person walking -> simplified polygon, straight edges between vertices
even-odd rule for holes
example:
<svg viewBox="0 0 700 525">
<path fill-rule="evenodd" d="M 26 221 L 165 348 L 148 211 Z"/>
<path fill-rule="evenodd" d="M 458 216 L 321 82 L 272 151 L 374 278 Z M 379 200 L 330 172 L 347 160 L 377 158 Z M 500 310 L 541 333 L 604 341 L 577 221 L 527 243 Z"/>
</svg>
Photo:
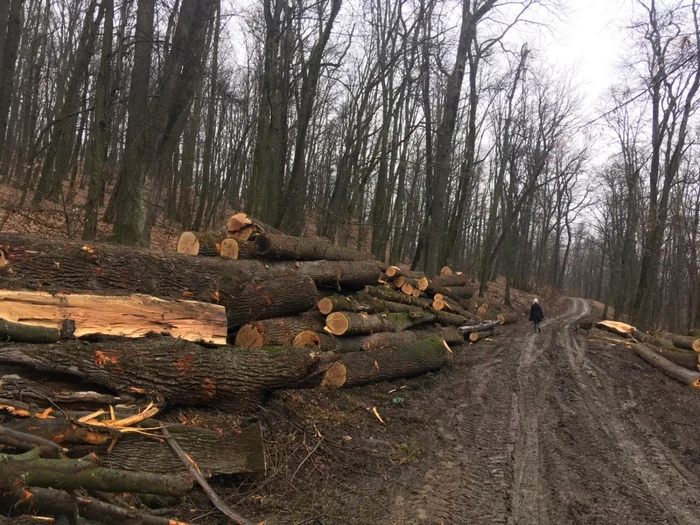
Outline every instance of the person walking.
<svg viewBox="0 0 700 525">
<path fill-rule="evenodd" d="M 541 331 L 539 325 L 544 319 L 543 311 L 539 303 L 537 298 L 535 298 L 532 304 L 530 311 L 530 315 L 529 320 L 534 322 L 534 329 L 536 333 Z"/>
</svg>

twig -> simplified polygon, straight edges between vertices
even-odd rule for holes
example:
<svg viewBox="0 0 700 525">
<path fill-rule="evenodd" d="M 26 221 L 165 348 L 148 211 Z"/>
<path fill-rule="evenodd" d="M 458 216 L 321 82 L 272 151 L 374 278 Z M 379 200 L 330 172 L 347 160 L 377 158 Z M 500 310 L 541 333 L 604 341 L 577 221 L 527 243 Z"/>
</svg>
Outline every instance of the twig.
<svg viewBox="0 0 700 525">
<path fill-rule="evenodd" d="M 321 438 L 314 447 L 300 463 L 292 475 L 290 479 L 290 483 L 294 478 L 300 469 L 303 465 L 311 456 L 321 444 L 323 442 L 323 438 Z"/>
<path fill-rule="evenodd" d="M 172 449 L 187 468 L 189 472 L 207 495 L 216 508 L 239 525 L 255 525 L 251 521 L 241 516 L 231 509 L 216 493 L 202 476 L 198 468 L 194 465 L 192 461 L 181 448 L 175 439 L 169 433 L 164 427 L 161 431 L 164 437 Z"/>
</svg>

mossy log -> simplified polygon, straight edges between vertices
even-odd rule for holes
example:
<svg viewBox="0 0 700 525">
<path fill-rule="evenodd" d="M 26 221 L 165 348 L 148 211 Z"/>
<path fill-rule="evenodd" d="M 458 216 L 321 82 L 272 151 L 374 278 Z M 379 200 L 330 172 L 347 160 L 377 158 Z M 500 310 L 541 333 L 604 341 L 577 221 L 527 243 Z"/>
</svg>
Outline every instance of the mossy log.
<svg viewBox="0 0 700 525">
<path fill-rule="evenodd" d="M 45 371 L 70 374 L 120 393 L 154 396 L 174 405 L 221 405 L 234 408 L 245 408 L 249 402 L 258 402 L 261 394 L 278 389 L 294 387 L 297 383 L 318 372 L 333 357 L 302 349 L 283 347 L 270 347 L 259 349 L 240 349 L 228 347 L 206 348 L 196 344 L 170 338 L 145 339 L 86 344 L 76 341 L 45 345 L 10 343 L 0 348 L 0 362 L 24 365 Z"/>
<path fill-rule="evenodd" d="M 488 328 L 490 329 L 479 331 L 474 331 L 469 334 L 469 342 L 477 342 L 487 338 L 493 336 L 495 332 L 493 328 Z"/>
<path fill-rule="evenodd" d="M 464 338 L 455 327 L 439 328 L 425 328 L 395 332 L 380 332 L 365 336 L 339 337 L 323 333 L 318 334 L 322 350 L 341 353 L 376 350 L 388 348 L 398 348 L 415 343 L 423 339 L 433 336 L 439 337 L 449 344 L 460 344 L 464 342 Z"/>
<path fill-rule="evenodd" d="M 96 491 L 149 493 L 167 496 L 181 496 L 187 494 L 194 486 L 189 475 L 176 474 L 162 475 L 140 472 L 132 472 L 100 467 L 94 456 L 74 460 L 66 459 L 41 459 L 38 449 L 19 455 L 0 454 L 0 487 L 7 487 L 20 482 L 24 485 L 65 490 L 75 490 L 80 489 Z"/>
<path fill-rule="evenodd" d="M 307 276 L 313 279 L 317 286 L 361 288 L 378 282 L 380 269 L 376 261 L 342 261 L 268 262 L 253 260 L 226 260 L 222 258 L 193 257 L 172 252 L 158 252 L 105 243 L 86 244 L 67 240 L 51 240 L 16 234 L 0 233 L 0 249 L 9 263 L 0 268 L 0 288 L 12 290 L 31 290 L 55 293 L 93 293 L 115 295 L 143 294 L 161 298 L 188 299 L 235 307 L 241 291 L 250 283 L 291 276 Z"/>
<path fill-rule="evenodd" d="M 497 318 L 501 324 L 506 324 L 517 323 L 521 316 L 515 312 L 508 312 L 504 313 L 497 314 Z"/>
<path fill-rule="evenodd" d="M 437 370 L 451 362 L 453 353 L 442 339 L 434 336 L 423 340 L 393 348 L 343 354 L 340 360 L 334 363 L 327 371 L 322 386 L 333 388 L 357 386 L 375 382 L 391 380 L 413 376 Z"/>
<path fill-rule="evenodd" d="M 370 334 L 377 332 L 397 332 L 421 324 L 435 321 L 436 317 L 430 312 L 411 312 L 380 314 L 368 314 L 352 312 L 334 312 L 327 317 L 325 330 L 329 333 L 338 336 L 344 335 L 348 336 Z"/>
</svg>

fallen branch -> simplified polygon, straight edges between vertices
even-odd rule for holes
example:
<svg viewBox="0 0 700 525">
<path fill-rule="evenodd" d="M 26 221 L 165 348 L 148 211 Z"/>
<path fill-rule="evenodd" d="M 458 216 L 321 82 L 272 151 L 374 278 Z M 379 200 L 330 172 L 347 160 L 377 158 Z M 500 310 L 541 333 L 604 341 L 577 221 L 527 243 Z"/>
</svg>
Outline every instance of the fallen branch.
<svg viewBox="0 0 700 525">
<path fill-rule="evenodd" d="M 695 372 L 682 367 L 668 360 L 653 349 L 642 343 L 631 345 L 633 351 L 650 364 L 662 371 L 666 375 L 683 383 L 694 388 L 700 388 L 700 372 Z"/>
</svg>

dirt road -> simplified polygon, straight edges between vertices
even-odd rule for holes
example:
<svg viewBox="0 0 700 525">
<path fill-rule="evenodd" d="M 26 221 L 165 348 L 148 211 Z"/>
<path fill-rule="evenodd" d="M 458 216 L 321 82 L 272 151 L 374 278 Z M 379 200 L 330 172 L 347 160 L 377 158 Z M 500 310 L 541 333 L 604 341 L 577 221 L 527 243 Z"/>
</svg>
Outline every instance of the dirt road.
<svg viewBox="0 0 700 525">
<path fill-rule="evenodd" d="M 637 383 L 616 368 L 629 366 L 633 372 L 649 375 L 649 380 L 663 386 L 665 379 L 633 361 L 611 366 L 602 357 L 591 358 L 585 336 L 573 335 L 572 324 L 588 312 L 587 302 L 574 298 L 565 314 L 544 323 L 542 334 L 529 333 L 525 325 L 510 333 L 505 341 L 490 347 L 490 355 L 475 355 L 456 367 L 467 366 L 469 371 L 455 374 L 463 380 L 453 383 L 453 403 L 437 400 L 437 419 L 417 437 L 419 443 L 435 442 L 406 478 L 407 493 L 397 492 L 391 512 L 392 523 L 537 524 L 592 523 L 621 524 L 661 523 L 700 524 L 700 477 L 692 459 L 678 457 L 686 446 L 669 440 L 667 430 L 650 414 L 638 410 Z M 700 431 L 697 411 L 693 424 L 683 418 L 689 436 Z"/>
</svg>

